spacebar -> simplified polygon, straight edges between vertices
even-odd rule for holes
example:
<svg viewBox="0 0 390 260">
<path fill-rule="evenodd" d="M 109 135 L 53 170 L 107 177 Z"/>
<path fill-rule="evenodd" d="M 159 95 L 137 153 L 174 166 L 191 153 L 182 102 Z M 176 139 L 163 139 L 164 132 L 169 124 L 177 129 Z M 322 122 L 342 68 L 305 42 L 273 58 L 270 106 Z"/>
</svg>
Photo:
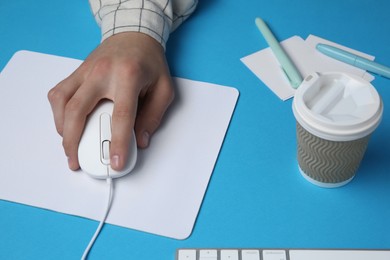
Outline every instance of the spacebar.
<svg viewBox="0 0 390 260">
<path fill-rule="evenodd" d="M 390 250 L 348 250 L 344 249 L 340 250 L 322 250 L 304 249 L 300 250 L 294 249 L 290 249 L 289 252 L 290 260 L 330 260 L 328 259 L 337 260 L 390 260 Z"/>
</svg>

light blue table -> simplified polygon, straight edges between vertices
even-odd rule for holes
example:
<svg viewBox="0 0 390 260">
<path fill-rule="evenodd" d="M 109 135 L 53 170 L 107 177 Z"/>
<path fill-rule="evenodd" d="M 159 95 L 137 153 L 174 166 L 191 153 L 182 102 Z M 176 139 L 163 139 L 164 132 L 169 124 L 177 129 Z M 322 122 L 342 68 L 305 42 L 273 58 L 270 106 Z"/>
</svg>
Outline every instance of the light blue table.
<svg viewBox="0 0 390 260">
<path fill-rule="evenodd" d="M 368 0 L 350 1 L 346 0 L 308 1 L 211 0 L 200 2 L 197 12 L 171 36 L 166 51 L 173 75 L 203 81 L 236 87 L 241 93 L 238 104 L 217 163 L 192 235 L 187 240 L 179 241 L 106 224 L 90 255 L 92 259 L 174 259 L 175 249 L 183 247 L 242 247 L 357 248 L 390 248 L 390 80 L 378 77 L 373 83 L 382 97 L 385 105 L 383 121 L 373 136 L 364 159 L 355 179 L 347 186 L 337 189 L 323 189 L 310 184 L 301 177 L 296 165 L 295 121 L 291 111 L 291 100 L 282 102 L 240 62 L 240 58 L 267 46 L 254 24 L 254 17 L 262 16 L 281 41 L 295 35 L 305 38 L 311 33 L 376 56 L 377 61 L 390 65 L 390 0 Z M 15 52 L 23 49 L 82 59 L 100 42 L 100 33 L 90 13 L 87 0 L 44 0 L 36 1 L 14 0 L 0 2 L 0 70 Z M 0 259 L 78 259 L 96 228 L 97 222 L 0 200 Z M 0 165 L 8 163 L 0 159 Z"/>
</svg>

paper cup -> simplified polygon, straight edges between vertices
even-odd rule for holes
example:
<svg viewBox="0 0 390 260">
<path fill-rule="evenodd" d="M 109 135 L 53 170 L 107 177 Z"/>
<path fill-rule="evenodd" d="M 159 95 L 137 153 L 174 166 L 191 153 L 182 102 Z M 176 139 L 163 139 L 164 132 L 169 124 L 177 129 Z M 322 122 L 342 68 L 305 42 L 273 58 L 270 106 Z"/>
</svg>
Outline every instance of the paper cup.
<svg viewBox="0 0 390 260">
<path fill-rule="evenodd" d="M 338 187 L 344 185 L 353 179 L 363 157 L 371 134 L 379 124 L 383 113 L 383 105 L 380 97 L 375 88 L 368 82 L 356 76 L 343 73 L 314 73 L 305 78 L 303 82 L 296 92 L 293 101 L 293 112 L 297 122 L 297 159 L 301 174 L 309 181 L 321 187 Z"/>
</svg>

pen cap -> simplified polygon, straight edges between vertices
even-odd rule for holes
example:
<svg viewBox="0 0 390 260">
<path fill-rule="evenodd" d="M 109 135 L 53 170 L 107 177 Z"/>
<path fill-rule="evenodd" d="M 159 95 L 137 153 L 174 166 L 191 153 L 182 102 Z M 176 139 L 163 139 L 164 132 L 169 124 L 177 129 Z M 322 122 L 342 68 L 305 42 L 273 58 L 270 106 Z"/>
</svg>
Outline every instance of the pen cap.
<svg viewBox="0 0 390 260">
<path fill-rule="evenodd" d="M 328 73 L 313 73 L 305 78 L 301 85 L 297 90 L 293 102 L 293 113 L 298 123 L 309 132 L 314 135 L 327 140 L 336 141 L 347 141 L 359 139 L 372 133 L 379 124 L 383 113 L 383 106 L 381 98 L 375 88 L 368 82 L 357 76 L 344 73 L 330 72 Z"/>
</svg>

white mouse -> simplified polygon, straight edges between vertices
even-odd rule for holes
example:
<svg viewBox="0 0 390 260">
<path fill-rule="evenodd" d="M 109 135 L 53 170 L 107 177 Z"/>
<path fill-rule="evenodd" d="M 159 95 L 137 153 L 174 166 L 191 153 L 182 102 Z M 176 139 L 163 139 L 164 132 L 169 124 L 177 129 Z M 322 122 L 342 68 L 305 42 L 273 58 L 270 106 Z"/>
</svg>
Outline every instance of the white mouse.
<svg viewBox="0 0 390 260">
<path fill-rule="evenodd" d="M 119 171 L 113 170 L 110 165 L 110 156 L 109 152 L 111 140 L 111 119 L 114 105 L 112 101 L 104 100 L 98 104 L 92 113 L 88 116 L 82 136 L 79 144 L 78 153 L 79 164 L 81 169 L 92 177 L 98 179 L 117 178 L 125 175 L 131 172 L 136 164 L 137 156 L 137 146 L 134 131 L 130 139 L 129 150 L 129 157 L 127 158 L 127 162 L 123 170 Z"/>
</svg>

